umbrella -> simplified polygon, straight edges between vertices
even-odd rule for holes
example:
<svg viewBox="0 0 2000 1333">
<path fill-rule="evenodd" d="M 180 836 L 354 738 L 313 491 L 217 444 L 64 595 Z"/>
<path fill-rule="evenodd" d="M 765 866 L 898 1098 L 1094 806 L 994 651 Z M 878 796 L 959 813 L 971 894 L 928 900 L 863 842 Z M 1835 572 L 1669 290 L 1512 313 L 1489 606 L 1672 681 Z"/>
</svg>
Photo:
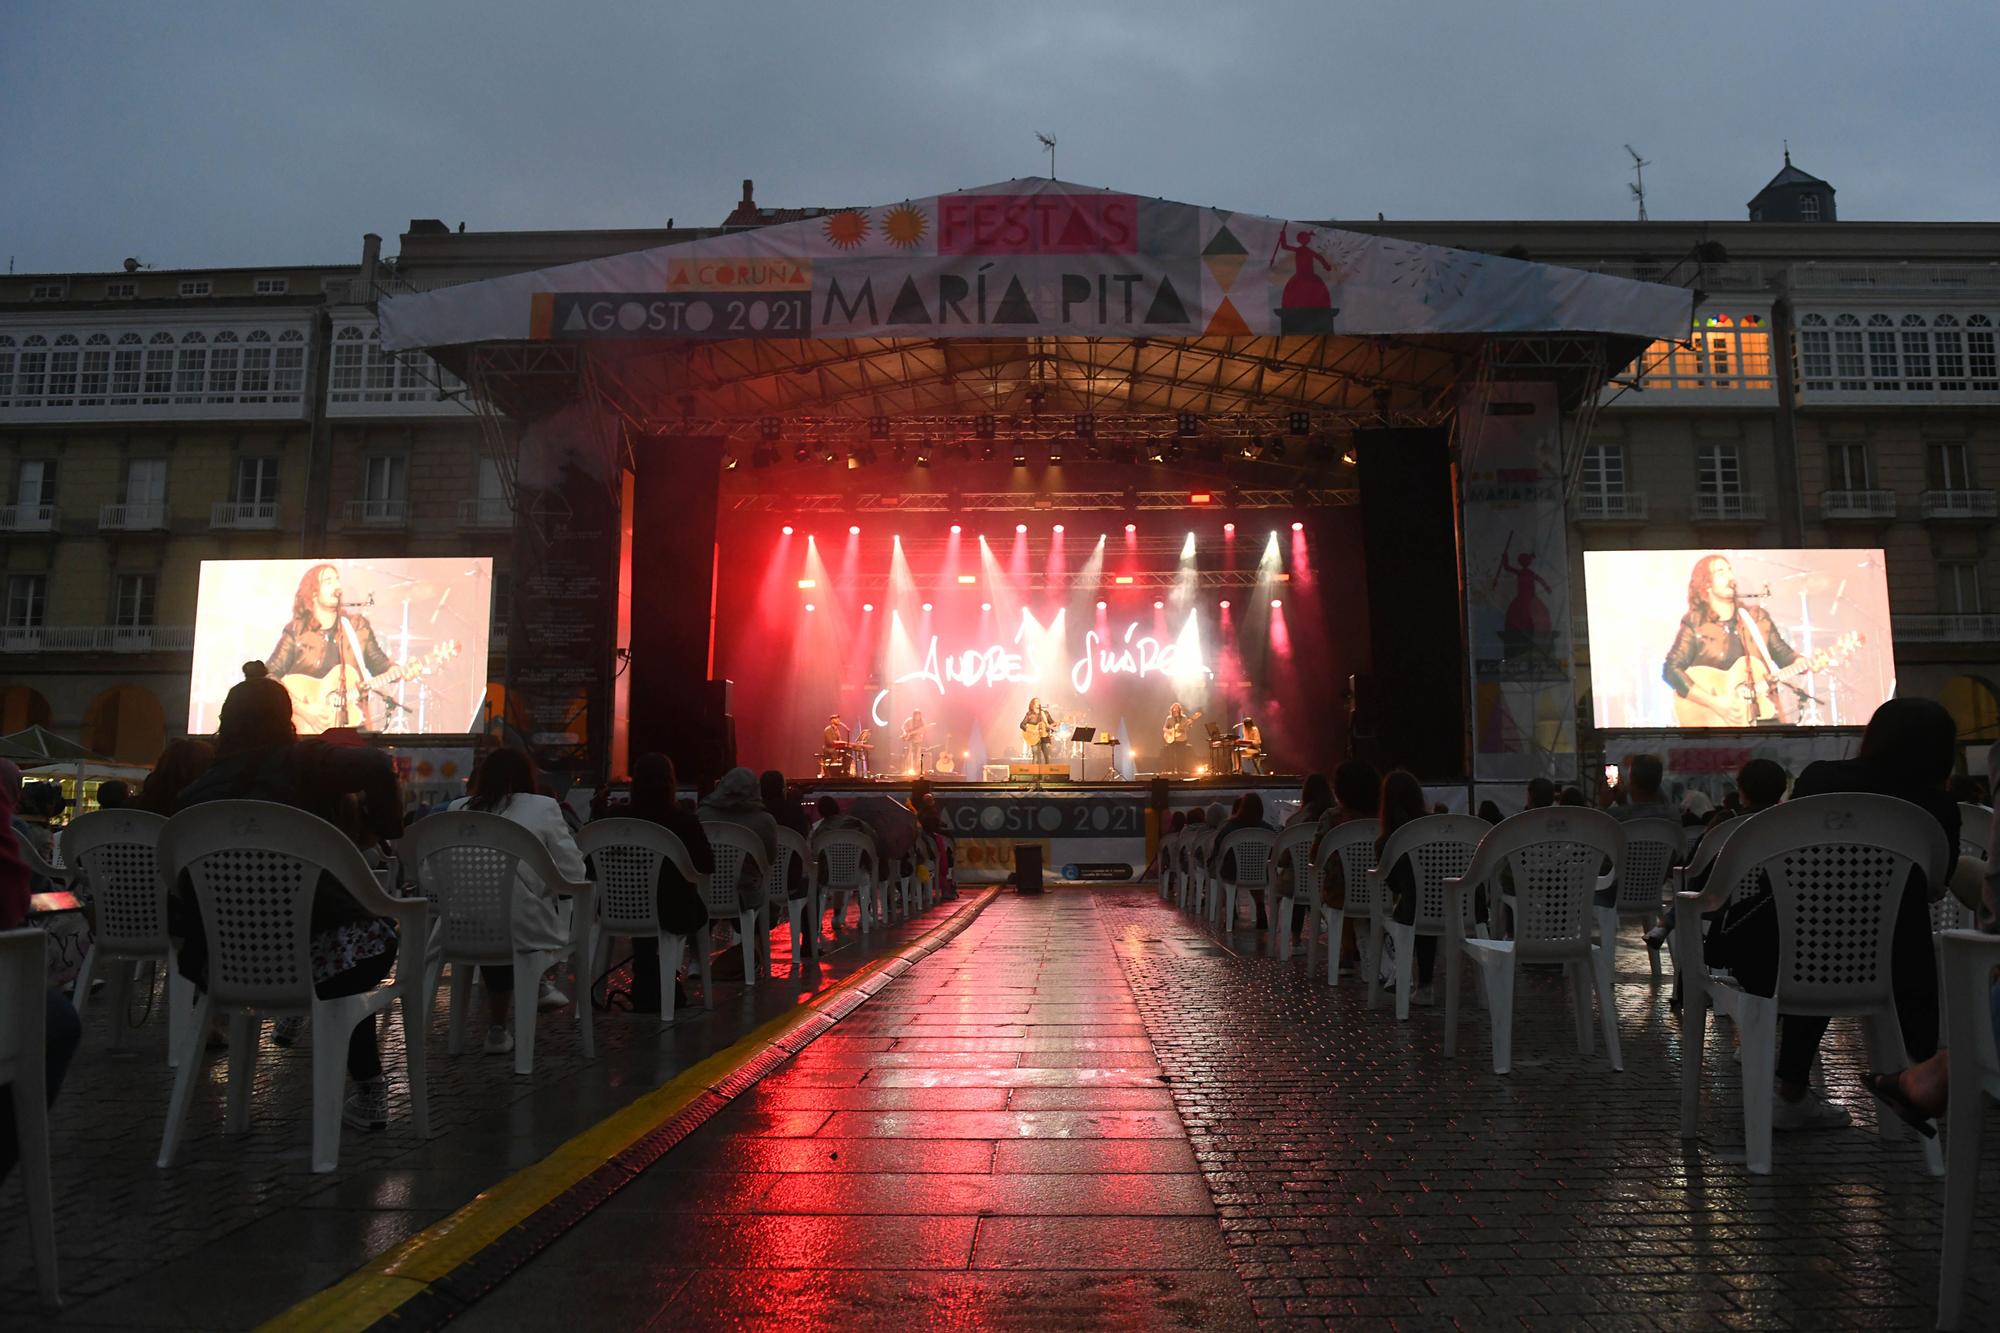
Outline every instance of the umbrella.
<svg viewBox="0 0 2000 1333">
<path fill-rule="evenodd" d="M 67 762 L 101 760 L 105 757 L 78 743 L 66 739 L 37 724 L 0 738 L 0 757 L 41 765 L 56 761 Z"/>
<path fill-rule="evenodd" d="M 907 807 L 886 796 L 867 794 L 855 798 L 843 808 L 842 813 L 853 816 L 869 826 L 875 833 L 878 845 L 885 860 L 898 862 L 910 853 L 920 832 L 917 816 Z"/>
</svg>

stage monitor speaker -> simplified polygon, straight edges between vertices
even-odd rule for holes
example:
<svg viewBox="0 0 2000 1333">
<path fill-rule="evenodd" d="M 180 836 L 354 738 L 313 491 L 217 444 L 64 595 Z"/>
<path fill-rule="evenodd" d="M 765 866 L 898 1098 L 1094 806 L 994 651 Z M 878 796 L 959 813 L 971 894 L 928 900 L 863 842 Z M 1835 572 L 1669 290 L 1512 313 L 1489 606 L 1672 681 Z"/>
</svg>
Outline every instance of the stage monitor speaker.
<svg viewBox="0 0 2000 1333">
<path fill-rule="evenodd" d="M 1456 498 L 1446 429 L 1388 428 L 1354 432 L 1369 611 L 1372 671 L 1354 683 L 1358 751 L 1378 765 L 1406 767 L 1422 778 L 1440 780 L 1462 777 L 1466 771 L 1465 677 Z"/>
<path fill-rule="evenodd" d="M 712 691 L 708 676 L 722 440 L 663 434 L 633 438 L 635 464 L 631 616 L 630 751 L 635 756 L 655 750 L 669 754 L 681 775 L 692 781 L 712 780 L 733 764 L 726 687 Z"/>
</svg>

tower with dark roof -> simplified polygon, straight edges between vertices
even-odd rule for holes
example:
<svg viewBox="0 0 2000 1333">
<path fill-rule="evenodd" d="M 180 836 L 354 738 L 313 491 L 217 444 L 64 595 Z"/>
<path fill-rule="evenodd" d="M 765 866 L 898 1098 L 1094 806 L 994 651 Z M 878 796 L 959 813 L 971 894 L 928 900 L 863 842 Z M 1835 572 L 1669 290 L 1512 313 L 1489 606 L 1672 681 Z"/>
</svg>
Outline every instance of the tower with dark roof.
<svg viewBox="0 0 2000 1333">
<path fill-rule="evenodd" d="M 1832 222 L 1837 220 L 1834 186 L 1793 166 L 1787 147 L 1783 167 L 1749 203 L 1749 219 L 1754 222 Z"/>
</svg>

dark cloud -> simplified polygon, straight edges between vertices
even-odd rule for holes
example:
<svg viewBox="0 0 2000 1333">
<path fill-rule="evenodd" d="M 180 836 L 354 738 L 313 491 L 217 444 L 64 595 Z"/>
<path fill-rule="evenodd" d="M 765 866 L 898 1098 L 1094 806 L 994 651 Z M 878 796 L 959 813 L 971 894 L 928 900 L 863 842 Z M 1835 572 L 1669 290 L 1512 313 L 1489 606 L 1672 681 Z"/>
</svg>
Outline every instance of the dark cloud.
<svg viewBox="0 0 2000 1333">
<path fill-rule="evenodd" d="M 1044 170 L 1034 130 L 1059 136 L 1058 167 L 1067 179 L 1287 216 L 1592 218 L 1630 216 L 1624 141 L 1645 151 L 1653 216 L 1739 218 L 1790 137 L 1798 163 L 1836 183 L 1846 219 L 1992 218 L 2000 201 L 1986 106 L 2000 13 L 1992 4 L 1746 3 L 1655 6 L 1562 2 L 1346 4 L 869 4 L 549 5 L 518 0 L 311 6 L 15 3 L 0 51 L 0 242 L 23 270 L 110 266 L 129 253 L 163 265 L 347 261 L 368 229 L 392 236 L 414 215 L 486 229 L 718 223 L 748 175 L 767 205 L 883 202 Z"/>
</svg>

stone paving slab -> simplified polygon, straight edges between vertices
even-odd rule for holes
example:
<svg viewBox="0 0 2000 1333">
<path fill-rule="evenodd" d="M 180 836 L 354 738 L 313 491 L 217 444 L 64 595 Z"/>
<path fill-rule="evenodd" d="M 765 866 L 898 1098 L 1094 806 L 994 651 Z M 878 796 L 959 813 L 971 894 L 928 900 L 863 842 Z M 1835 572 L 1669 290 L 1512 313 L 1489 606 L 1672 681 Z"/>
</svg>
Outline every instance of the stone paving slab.
<svg viewBox="0 0 2000 1333">
<path fill-rule="evenodd" d="M 343 1133 L 339 1171 L 317 1176 L 308 1168 L 311 1036 L 289 1051 L 265 1042 L 256 1065 L 250 1131 L 233 1140 L 220 1134 L 227 1057 L 214 1053 L 186 1125 L 180 1161 L 167 1172 L 154 1166 L 171 1080 L 158 1013 L 110 1049 L 111 1016 L 102 997 L 85 1007 L 85 1038 L 55 1111 L 53 1140 L 59 1252 L 67 1308 L 57 1316 L 42 1315 L 36 1295 L 19 1186 L 11 1179 L 0 1192 L 0 1327 L 251 1328 L 462 1206 L 478 1193 L 753 1029 L 970 905 L 965 898 L 863 938 L 850 932 L 831 943 L 823 964 L 792 970 L 786 927 L 776 933 L 775 977 L 744 988 L 738 948 L 717 952 L 717 1008 L 684 1008 L 664 1031 L 654 1015 L 596 1014 L 597 1059 L 582 1058 L 573 1009 L 541 1016 L 532 1077 L 514 1077 L 510 1058 L 479 1053 L 475 1026 L 465 1055 L 446 1056 L 442 991 L 429 1037 L 431 1140 L 418 1140 L 409 1120 L 400 1021 L 383 1024 L 384 1063 L 391 1081 L 391 1125 L 379 1134 Z"/>
</svg>

